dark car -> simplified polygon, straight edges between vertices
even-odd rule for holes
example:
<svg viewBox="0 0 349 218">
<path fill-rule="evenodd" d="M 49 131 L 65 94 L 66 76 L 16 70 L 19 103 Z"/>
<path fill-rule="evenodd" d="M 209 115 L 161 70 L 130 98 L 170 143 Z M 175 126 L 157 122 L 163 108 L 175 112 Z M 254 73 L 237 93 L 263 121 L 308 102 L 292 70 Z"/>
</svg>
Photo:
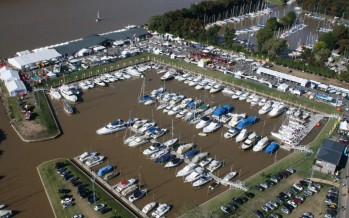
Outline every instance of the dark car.
<svg viewBox="0 0 349 218">
<path fill-rule="evenodd" d="M 87 199 L 90 204 L 93 204 L 99 200 L 99 198 L 98 197 L 93 195 L 92 193 L 91 195 L 89 195 Z"/>
<path fill-rule="evenodd" d="M 58 192 L 62 194 L 66 194 L 71 192 L 71 190 L 67 189 L 59 189 Z"/>
<path fill-rule="evenodd" d="M 263 218 L 264 217 L 263 212 L 262 212 L 259 210 L 254 210 L 253 213 L 254 216 L 259 218 Z"/>
<path fill-rule="evenodd" d="M 81 184 L 83 183 L 79 180 L 76 181 L 72 182 L 72 184 L 75 188 L 76 187 Z"/>
<path fill-rule="evenodd" d="M 65 166 L 65 163 L 61 162 L 56 162 L 55 165 L 55 169 L 57 169 L 61 168 Z"/>
<path fill-rule="evenodd" d="M 255 194 L 251 192 L 245 192 L 245 194 L 244 192 L 245 196 L 249 197 L 247 198 L 251 198 L 255 197 Z"/>
<path fill-rule="evenodd" d="M 229 207 L 233 210 L 236 210 L 240 207 L 238 205 L 230 202 L 229 204 L 228 202 Z"/>
<path fill-rule="evenodd" d="M 285 203 L 282 205 L 288 209 L 289 210 L 291 211 L 295 208 L 293 206 L 287 203 Z"/>
<path fill-rule="evenodd" d="M 298 194 L 300 191 L 294 187 L 291 187 L 290 190 L 290 192 L 294 194 Z"/>
<path fill-rule="evenodd" d="M 111 208 L 107 207 L 104 208 L 99 211 L 103 214 L 105 214 L 112 210 Z"/>
<path fill-rule="evenodd" d="M 74 176 L 70 178 L 66 181 L 73 183 L 72 182 L 79 180 L 78 179 L 78 177 L 76 176 Z"/>
<path fill-rule="evenodd" d="M 266 183 L 268 183 L 269 187 L 271 186 L 275 186 L 277 183 L 271 180 L 267 180 Z"/>
<path fill-rule="evenodd" d="M 67 181 L 75 175 L 69 174 L 66 175 L 62 178 L 66 181 Z"/>
<path fill-rule="evenodd" d="M 256 190 L 263 191 L 265 190 L 265 188 L 259 185 L 258 185 L 254 187 Z"/>
<path fill-rule="evenodd" d="M 248 198 L 244 197 L 241 197 L 241 199 L 243 202 L 244 203 L 248 202 Z"/>
<path fill-rule="evenodd" d="M 236 204 L 241 205 L 244 203 L 242 199 L 238 197 L 234 197 L 233 200 Z"/>
<path fill-rule="evenodd" d="M 220 184 L 219 182 L 213 182 L 213 183 L 209 185 L 209 189 L 213 190 L 217 188 Z"/>
<path fill-rule="evenodd" d="M 78 190 L 88 187 L 88 185 L 83 183 L 82 183 L 77 186 L 76 187 L 77 191 Z"/>
<path fill-rule="evenodd" d="M 303 180 L 300 180 L 299 183 L 302 187 L 307 187 L 308 185 L 308 183 Z"/>
</svg>

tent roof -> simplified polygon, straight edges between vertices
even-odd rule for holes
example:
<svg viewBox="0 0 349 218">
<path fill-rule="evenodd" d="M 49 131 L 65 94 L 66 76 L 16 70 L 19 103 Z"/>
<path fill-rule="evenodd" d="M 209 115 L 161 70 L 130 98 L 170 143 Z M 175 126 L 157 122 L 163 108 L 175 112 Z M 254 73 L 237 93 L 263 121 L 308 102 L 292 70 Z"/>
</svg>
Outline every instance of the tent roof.
<svg viewBox="0 0 349 218">
<path fill-rule="evenodd" d="M 340 125 L 339 129 L 345 131 L 349 131 L 349 126 L 347 121 L 344 121 L 340 123 Z"/>
<path fill-rule="evenodd" d="M 11 80 L 7 82 L 6 81 L 5 86 L 6 86 L 8 91 L 10 94 L 15 91 L 21 92 L 23 92 L 21 91 L 26 92 L 27 90 L 24 84 L 21 80 Z"/>
<path fill-rule="evenodd" d="M 48 60 L 62 56 L 55 50 L 53 49 L 44 49 L 33 53 L 26 54 L 8 59 L 8 62 L 14 65 L 13 63 L 16 63 L 16 65 L 21 66 L 24 66 L 34 64 L 41 61 Z"/>
<path fill-rule="evenodd" d="M 0 76 L 1 80 L 5 81 L 16 79 L 20 80 L 20 78 L 18 72 L 14 70 L 11 67 L 10 69 L 1 73 Z"/>
<path fill-rule="evenodd" d="M 124 34 L 130 38 L 132 38 L 134 35 L 139 38 L 140 37 L 144 37 L 150 34 L 142 28 L 131 28 L 133 29 L 129 29 L 123 32 Z"/>
<path fill-rule="evenodd" d="M 109 33 L 102 35 L 103 38 L 108 39 L 115 41 L 123 41 L 128 39 L 128 36 L 122 32 L 113 32 Z"/>
<path fill-rule="evenodd" d="M 309 81 L 309 80 L 304 79 L 302 78 L 287 74 L 272 70 L 267 68 L 261 67 L 260 66 L 257 70 L 257 74 L 266 73 L 264 74 L 273 75 L 271 76 L 277 77 L 290 81 L 298 83 L 302 86 L 306 86 Z"/>
<path fill-rule="evenodd" d="M 321 160 L 326 162 L 331 163 L 337 166 L 338 166 L 341 160 L 345 146 L 344 144 L 334 141 L 327 139 L 325 139 L 322 144 L 321 148 L 320 148 L 316 158 L 317 160 Z"/>
</svg>

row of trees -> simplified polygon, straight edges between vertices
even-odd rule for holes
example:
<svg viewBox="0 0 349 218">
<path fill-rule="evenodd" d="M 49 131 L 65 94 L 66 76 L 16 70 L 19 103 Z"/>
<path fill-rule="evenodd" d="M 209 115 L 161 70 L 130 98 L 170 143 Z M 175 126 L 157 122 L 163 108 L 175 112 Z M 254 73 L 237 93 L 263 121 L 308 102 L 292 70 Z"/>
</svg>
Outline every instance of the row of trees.
<svg viewBox="0 0 349 218">
<path fill-rule="evenodd" d="M 347 0 L 297 0 L 297 4 L 303 8 L 304 9 L 310 12 L 318 13 L 327 15 L 340 17 L 345 19 L 349 19 L 349 1 Z"/>
</svg>

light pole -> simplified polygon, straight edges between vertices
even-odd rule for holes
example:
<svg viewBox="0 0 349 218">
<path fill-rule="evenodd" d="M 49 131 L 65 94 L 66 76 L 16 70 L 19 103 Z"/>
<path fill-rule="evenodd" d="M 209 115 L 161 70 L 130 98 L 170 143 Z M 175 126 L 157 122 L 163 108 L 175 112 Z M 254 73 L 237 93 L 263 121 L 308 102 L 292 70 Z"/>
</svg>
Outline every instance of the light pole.
<svg viewBox="0 0 349 218">
<path fill-rule="evenodd" d="M 95 177 L 94 176 L 91 180 L 92 182 L 93 190 L 94 204 L 96 200 L 95 187 Z"/>
</svg>

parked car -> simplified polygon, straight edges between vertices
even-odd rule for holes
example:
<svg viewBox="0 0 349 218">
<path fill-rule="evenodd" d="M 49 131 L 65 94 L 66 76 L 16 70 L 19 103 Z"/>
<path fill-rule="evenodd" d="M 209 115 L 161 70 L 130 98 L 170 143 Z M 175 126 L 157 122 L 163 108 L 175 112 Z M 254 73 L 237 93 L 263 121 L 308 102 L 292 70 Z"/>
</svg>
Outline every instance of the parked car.
<svg viewBox="0 0 349 218">
<path fill-rule="evenodd" d="M 288 208 L 284 207 L 281 208 L 281 212 L 282 212 L 286 214 L 290 214 L 291 212 Z"/>
<path fill-rule="evenodd" d="M 293 208 L 297 208 L 298 205 L 292 200 L 288 200 L 287 203 L 291 205 Z"/>
<path fill-rule="evenodd" d="M 245 192 L 244 194 L 249 198 L 251 198 L 255 197 L 255 194 L 251 192 Z"/>
<path fill-rule="evenodd" d="M 270 215 L 266 218 L 282 218 L 282 216 L 280 214 L 276 213 L 273 213 L 269 214 Z"/>
<path fill-rule="evenodd" d="M 71 190 L 67 189 L 59 189 L 58 192 L 62 194 L 66 194 L 71 192 Z"/>
<path fill-rule="evenodd" d="M 314 214 L 313 214 L 310 212 L 305 212 L 302 214 L 302 218 L 314 218 Z"/>
<path fill-rule="evenodd" d="M 95 206 L 94 207 L 95 212 L 96 211 L 100 211 L 102 209 L 106 207 L 106 204 L 99 204 Z"/>
<path fill-rule="evenodd" d="M 104 208 L 100 210 L 101 214 L 105 214 L 112 210 L 111 208 L 107 207 Z"/>
<path fill-rule="evenodd" d="M 264 182 L 259 185 L 265 189 L 269 188 L 271 186 L 266 182 Z"/>
<path fill-rule="evenodd" d="M 295 183 L 294 185 L 293 183 L 293 187 L 300 191 L 304 190 L 303 189 L 303 187 L 299 184 Z"/>
<path fill-rule="evenodd" d="M 261 208 L 265 213 L 267 213 L 271 211 L 271 207 L 270 209 L 267 205 L 262 205 Z"/>
<path fill-rule="evenodd" d="M 254 187 L 256 190 L 263 191 L 265 190 L 265 188 L 259 185 L 258 185 Z"/>
<path fill-rule="evenodd" d="M 264 217 L 263 212 L 262 212 L 258 210 L 254 210 L 253 213 L 253 215 L 259 218 L 263 218 Z"/>
<path fill-rule="evenodd" d="M 291 168 L 287 168 L 286 171 L 292 174 L 296 173 L 295 172 L 295 169 Z"/>
<path fill-rule="evenodd" d="M 238 197 L 234 197 L 233 200 L 236 204 L 241 205 L 244 203 L 242 199 Z"/>
<path fill-rule="evenodd" d="M 313 195 L 314 193 L 308 189 L 304 190 L 305 197 L 306 195 L 308 197 Z"/>
<path fill-rule="evenodd" d="M 217 188 L 220 184 L 219 182 L 213 182 L 213 183 L 209 185 L 209 189 L 213 190 Z"/>
</svg>

